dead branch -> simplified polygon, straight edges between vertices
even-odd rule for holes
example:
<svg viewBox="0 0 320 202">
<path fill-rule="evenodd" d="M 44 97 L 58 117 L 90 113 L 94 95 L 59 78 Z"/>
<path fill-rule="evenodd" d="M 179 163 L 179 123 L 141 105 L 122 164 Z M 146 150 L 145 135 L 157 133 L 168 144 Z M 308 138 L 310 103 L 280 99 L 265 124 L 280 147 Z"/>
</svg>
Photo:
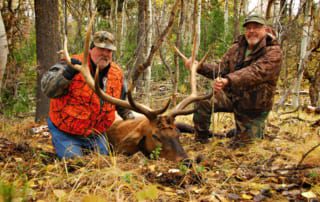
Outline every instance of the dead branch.
<svg viewBox="0 0 320 202">
<path fill-rule="evenodd" d="M 313 147 L 303 155 L 301 159 L 297 165 L 296 168 L 300 168 L 299 167 L 307 156 L 313 151 L 320 146 L 320 143 L 318 144 Z"/>
<path fill-rule="evenodd" d="M 133 82 L 137 81 L 141 73 L 142 73 L 146 70 L 145 69 L 149 67 L 151 63 L 155 53 L 160 47 L 168 34 L 170 32 L 173 25 L 173 24 L 180 0 L 176 0 L 174 5 L 173 5 L 167 26 L 162 32 L 159 37 L 153 44 L 151 48 L 150 52 L 146 60 L 143 64 L 139 65 L 138 66 L 136 70 L 134 71 L 129 84 L 129 89 L 131 88 L 133 89 L 135 85 L 135 83 Z"/>
</svg>

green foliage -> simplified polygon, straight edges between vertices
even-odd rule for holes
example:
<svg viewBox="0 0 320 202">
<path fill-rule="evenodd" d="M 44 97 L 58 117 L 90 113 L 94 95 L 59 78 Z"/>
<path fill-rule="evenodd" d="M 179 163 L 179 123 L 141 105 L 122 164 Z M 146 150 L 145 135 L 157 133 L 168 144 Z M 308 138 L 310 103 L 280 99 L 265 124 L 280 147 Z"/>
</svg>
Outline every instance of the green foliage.
<svg viewBox="0 0 320 202">
<path fill-rule="evenodd" d="M 125 182 L 130 184 L 131 183 L 132 173 L 128 173 L 130 172 L 126 173 L 122 176 L 122 178 Z"/>
<path fill-rule="evenodd" d="M 308 175 L 309 178 L 315 178 L 319 177 L 319 174 L 316 172 L 310 172 Z"/>
<path fill-rule="evenodd" d="M 186 174 L 189 169 L 185 164 L 181 163 L 179 165 L 179 170 L 184 174 Z"/>
<path fill-rule="evenodd" d="M 229 32 L 225 34 L 224 32 L 225 28 L 224 23 L 224 11 L 222 6 L 216 1 L 213 5 L 213 9 L 208 12 L 203 14 L 201 22 L 201 39 L 200 50 L 202 50 L 201 54 L 203 55 L 209 48 L 213 49 L 213 51 L 216 56 L 220 58 L 225 52 L 228 48 L 232 40 L 233 25 L 229 25 Z M 231 24 L 232 20 L 232 19 L 228 20 Z"/>
<path fill-rule="evenodd" d="M 30 37 L 21 42 L 21 46 L 18 48 L 13 50 L 12 54 L 10 56 L 7 70 L 6 74 L 9 79 L 7 82 L 6 87 L 2 89 L 1 94 L 1 104 L 4 110 L 3 113 L 7 116 L 12 116 L 31 111 L 34 104 L 34 100 L 36 79 L 36 46 L 35 31 L 32 31 Z"/>
<path fill-rule="evenodd" d="M 27 184 L 25 184 L 20 188 L 14 183 L 7 183 L 0 180 L 0 201 L 6 202 L 17 201 L 25 201 L 27 196 L 27 193 L 28 189 Z"/>
<path fill-rule="evenodd" d="M 160 153 L 162 149 L 161 145 L 157 145 L 155 149 L 151 152 L 150 157 L 150 158 L 154 160 L 158 160 L 160 156 Z"/>
<path fill-rule="evenodd" d="M 197 164 L 195 171 L 196 170 L 197 173 L 203 173 L 205 171 L 205 167 L 201 165 L 198 166 Z"/>
</svg>

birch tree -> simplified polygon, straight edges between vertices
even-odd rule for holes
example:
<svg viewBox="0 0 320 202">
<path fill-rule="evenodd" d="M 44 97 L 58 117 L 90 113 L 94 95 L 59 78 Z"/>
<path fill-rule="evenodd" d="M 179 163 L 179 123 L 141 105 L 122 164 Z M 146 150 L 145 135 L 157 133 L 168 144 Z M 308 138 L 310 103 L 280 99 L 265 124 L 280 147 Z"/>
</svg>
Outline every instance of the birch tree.
<svg viewBox="0 0 320 202">
<path fill-rule="evenodd" d="M 1 94 L 2 82 L 4 74 L 6 67 L 7 60 L 7 56 L 9 52 L 8 50 L 8 46 L 6 34 L 5 28 L 2 17 L 1 12 L 0 14 L 0 51 L 1 49 L 0 54 L 0 96 Z"/>
<path fill-rule="evenodd" d="M 302 35 L 300 49 L 300 54 L 298 66 L 298 70 L 293 92 L 294 93 L 293 97 L 292 102 L 293 107 L 296 108 L 299 106 L 300 102 L 299 103 L 300 91 L 301 83 L 303 75 L 304 67 L 308 54 L 307 55 L 307 50 L 310 39 L 310 38 L 312 31 L 311 11 L 312 1 L 310 0 L 306 0 L 306 5 L 304 9 L 304 18 L 303 22 Z"/>
<path fill-rule="evenodd" d="M 178 46 L 179 50 L 183 50 L 183 40 L 181 40 L 181 36 L 184 31 L 185 25 L 184 27 L 185 22 L 184 24 L 185 12 L 184 14 L 185 9 L 185 5 L 184 0 L 181 0 L 180 3 L 180 10 L 179 19 L 179 23 L 176 35 L 176 41 L 175 43 L 177 48 Z M 173 82 L 173 105 L 176 106 L 177 100 L 178 88 L 178 84 L 180 76 L 180 73 L 179 58 L 176 52 L 174 55 L 175 73 L 175 74 Z"/>
<path fill-rule="evenodd" d="M 197 35 L 198 35 L 196 44 L 197 44 L 195 51 L 195 55 L 197 55 L 199 50 L 200 43 L 201 29 L 201 11 L 202 9 L 201 2 L 200 0 L 196 2 L 195 6 L 197 6 L 196 20 L 196 31 Z"/>
<path fill-rule="evenodd" d="M 120 56 L 122 56 L 125 49 L 126 35 L 125 35 L 127 27 L 126 9 L 127 4 L 127 0 L 124 0 L 122 7 L 121 20 L 121 27 L 120 38 L 121 36 L 120 41 Z"/>
<path fill-rule="evenodd" d="M 146 40 L 146 55 L 149 55 L 151 49 L 152 43 L 152 26 L 153 22 L 152 11 L 152 4 L 151 0 L 148 0 L 147 10 L 146 14 Z M 144 73 L 145 75 L 145 86 L 146 100 L 145 100 L 147 105 L 150 106 L 151 103 L 150 102 L 151 94 L 150 90 L 151 80 L 151 66 L 148 66 Z"/>
</svg>

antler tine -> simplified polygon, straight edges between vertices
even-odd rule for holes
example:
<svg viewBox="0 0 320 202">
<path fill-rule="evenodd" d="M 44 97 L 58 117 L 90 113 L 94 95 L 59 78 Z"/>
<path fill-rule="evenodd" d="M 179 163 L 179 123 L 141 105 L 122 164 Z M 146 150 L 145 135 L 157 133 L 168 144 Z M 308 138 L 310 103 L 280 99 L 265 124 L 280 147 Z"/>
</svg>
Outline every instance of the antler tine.
<svg viewBox="0 0 320 202">
<path fill-rule="evenodd" d="M 169 116 L 173 116 L 174 117 L 178 115 L 183 115 L 187 114 L 193 110 L 184 110 L 188 105 L 196 101 L 202 100 L 204 99 L 208 99 L 213 96 L 213 92 L 210 92 L 210 93 L 206 95 L 200 96 L 197 95 L 196 76 L 196 72 L 199 66 L 201 66 L 208 56 L 208 51 L 198 64 L 195 62 L 197 53 L 196 54 L 197 42 L 197 38 L 198 36 L 196 30 L 196 20 L 194 17 L 193 34 L 194 32 L 193 40 L 193 44 L 191 60 L 190 76 L 191 94 L 186 98 L 177 106 L 176 106 L 174 110 L 169 113 Z M 186 62 L 188 60 L 175 46 L 174 49 L 181 58 Z M 197 0 L 195 0 L 194 3 L 194 12 L 196 15 L 197 11 Z"/>
<path fill-rule="evenodd" d="M 183 60 L 185 62 L 189 59 L 182 53 L 181 52 L 176 46 L 173 46 L 173 47 L 175 51 Z"/>
<path fill-rule="evenodd" d="M 206 53 L 197 65 L 196 71 L 201 65 L 202 65 L 207 58 L 209 54 L 210 50 L 209 49 Z"/>
<path fill-rule="evenodd" d="M 115 105 L 120 106 L 124 108 L 132 109 L 133 111 L 133 107 L 126 101 L 119 99 L 113 97 L 107 94 L 100 88 L 99 79 L 99 67 L 96 68 L 95 79 L 95 84 L 97 84 L 93 87 L 95 87 L 95 91 L 99 97 L 108 102 Z"/>
<path fill-rule="evenodd" d="M 165 105 L 161 108 L 157 110 L 151 110 L 144 106 L 140 104 L 135 102 L 133 98 L 131 89 L 129 89 L 127 94 L 128 96 L 128 100 L 130 105 L 132 106 L 134 110 L 143 114 L 149 118 L 147 119 L 153 120 L 160 114 L 164 113 L 168 108 L 170 104 L 171 100 L 170 98 Z"/>
<path fill-rule="evenodd" d="M 213 94 L 212 90 L 211 92 L 205 95 L 199 96 L 194 96 L 190 95 L 181 102 L 180 103 L 180 104 L 175 107 L 168 115 L 171 116 L 183 115 L 184 114 L 182 110 L 183 110 L 190 104 L 194 102 L 202 100 L 211 98 Z"/>
<path fill-rule="evenodd" d="M 170 113 L 172 114 L 170 116 L 174 118 L 175 117 L 181 115 L 188 115 L 194 113 L 196 110 L 196 108 L 192 108 L 194 109 L 181 110 L 174 113 Z"/>
<path fill-rule="evenodd" d="M 191 59 L 191 69 L 190 74 L 191 74 L 190 78 L 191 90 L 191 95 L 189 96 L 197 96 L 196 81 L 196 76 L 197 64 L 195 64 L 196 55 L 197 41 L 198 34 L 197 34 L 196 30 L 197 18 L 196 20 L 197 8 L 197 0 L 195 0 L 194 3 L 194 15 L 193 32 L 194 33 L 193 40 L 192 56 Z"/>
<path fill-rule="evenodd" d="M 93 91 L 95 89 L 94 85 L 94 81 L 92 76 L 91 76 L 89 68 L 87 63 L 88 59 L 89 49 L 89 44 L 91 35 L 92 25 L 94 21 L 95 16 L 95 12 L 90 20 L 90 21 L 86 36 L 84 48 L 84 57 L 83 61 L 82 66 L 77 64 L 73 64 L 71 63 L 71 59 L 68 51 L 67 42 L 67 36 L 65 36 L 64 46 L 64 50 L 60 51 L 59 52 L 64 54 L 65 58 L 66 61 L 69 66 L 81 72 L 86 82 Z"/>
<path fill-rule="evenodd" d="M 87 68 L 89 71 L 88 63 L 89 47 L 91 35 L 92 29 L 96 14 L 96 12 L 94 12 L 90 20 L 87 30 L 86 34 L 86 38 L 84 46 L 84 53 L 83 64 L 83 68 Z"/>
</svg>

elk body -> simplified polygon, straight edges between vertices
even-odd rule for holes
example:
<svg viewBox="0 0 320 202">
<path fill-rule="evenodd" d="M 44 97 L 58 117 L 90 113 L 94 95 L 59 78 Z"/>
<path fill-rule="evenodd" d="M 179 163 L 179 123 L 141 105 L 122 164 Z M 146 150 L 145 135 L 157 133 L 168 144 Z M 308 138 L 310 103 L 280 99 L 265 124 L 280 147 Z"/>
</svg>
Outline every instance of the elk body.
<svg viewBox="0 0 320 202">
<path fill-rule="evenodd" d="M 150 153 L 158 147 L 161 147 L 160 157 L 161 157 L 174 161 L 180 161 L 188 157 L 179 140 L 179 132 L 174 124 L 175 117 L 179 115 L 184 115 L 192 113 L 195 110 L 186 110 L 186 107 L 193 102 L 210 98 L 212 93 L 198 97 L 196 90 L 196 83 L 195 74 L 196 68 L 202 64 L 206 57 L 206 56 L 198 63 L 193 62 L 191 74 L 191 82 L 192 94 L 180 102 L 175 108 L 165 115 L 162 114 L 168 109 L 170 103 L 170 99 L 162 109 L 152 110 L 141 104 L 135 102 L 131 93 L 134 87 L 133 82 L 129 83 L 128 96 L 128 101 L 117 99 L 107 94 L 100 88 L 98 79 L 99 71 L 99 67 L 96 68 L 95 79 L 91 74 L 87 62 L 89 51 L 89 44 L 94 16 L 93 16 L 88 26 L 84 48 L 84 60 L 82 65 L 72 64 L 67 48 L 67 39 L 65 39 L 64 50 L 60 52 L 63 53 L 68 65 L 81 72 L 81 73 L 89 87 L 103 100 L 112 104 L 133 110 L 134 111 L 145 115 L 145 117 L 141 117 L 131 120 L 119 121 L 115 121 L 112 126 L 108 129 L 107 134 L 109 141 L 117 153 L 122 153 L 130 155 L 140 151 L 149 158 Z M 154 54 L 155 50 L 150 52 L 150 54 Z M 184 56 L 177 50 L 180 56 Z M 193 58 L 195 57 L 193 50 Z M 152 58 L 149 54 L 148 58 Z"/>
</svg>

